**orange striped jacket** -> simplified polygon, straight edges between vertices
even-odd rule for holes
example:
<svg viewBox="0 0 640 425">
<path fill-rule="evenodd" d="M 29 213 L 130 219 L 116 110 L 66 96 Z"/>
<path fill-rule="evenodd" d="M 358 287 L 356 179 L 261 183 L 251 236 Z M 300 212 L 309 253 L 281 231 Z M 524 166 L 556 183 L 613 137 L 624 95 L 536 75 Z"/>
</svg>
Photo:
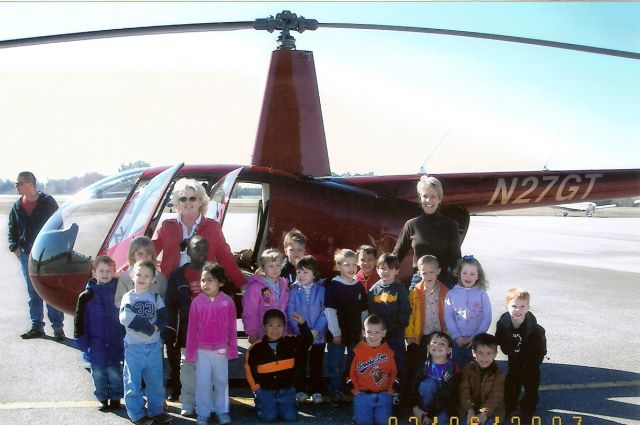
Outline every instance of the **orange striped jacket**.
<svg viewBox="0 0 640 425">
<path fill-rule="evenodd" d="M 306 322 L 299 326 L 301 335 L 283 337 L 278 340 L 275 352 L 271 349 L 267 336 L 260 341 L 254 343 L 247 352 L 245 358 L 245 369 L 247 381 L 254 392 L 261 388 L 275 390 L 291 387 L 295 384 L 295 359 L 298 352 L 302 350 L 307 350 L 313 341 L 313 336 Z"/>
</svg>

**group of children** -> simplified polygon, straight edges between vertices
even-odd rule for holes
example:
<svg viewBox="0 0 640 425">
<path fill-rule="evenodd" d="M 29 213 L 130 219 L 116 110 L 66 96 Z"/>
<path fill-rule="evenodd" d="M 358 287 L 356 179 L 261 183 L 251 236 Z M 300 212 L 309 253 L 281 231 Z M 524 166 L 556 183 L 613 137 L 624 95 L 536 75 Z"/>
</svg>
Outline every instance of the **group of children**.
<svg viewBox="0 0 640 425">
<path fill-rule="evenodd" d="M 243 300 L 243 323 L 250 342 L 256 342 L 247 353 L 246 374 L 256 397 L 257 416 L 260 421 L 293 420 L 297 413 L 295 405 L 310 398 L 315 404 L 322 401 L 323 354 L 327 353 L 328 394 L 332 406 L 344 404 L 347 389 L 353 394 L 355 424 L 386 424 L 396 404 L 405 403 L 422 424 L 445 423 L 454 416 L 482 424 L 492 424 L 518 414 L 525 422 L 534 416 L 538 401 L 539 367 L 546 352 L 544 330 L 528 310 L 530 295 L 522 289 L 512 288 L 506 296 L 507 311 L 498 321 L 496 336 L 488 334 L 492 316 L 491 306 L 486 290 L 487 283 L 482 266 L 474 256 L 462 257 L 453 273 L 458 283 L 450 289 L 437 279 L 440 270 L 437 258 L 427 254 L 418 260 L 419 281 L 408 291 L 398 278 L 400 263 L 392 253 L 379 256 L 373 246 L 363 245 L 356 251 L 339 249 L 334 257 L 337 276 L 325 283 L 318 275 L 318 264 L 312 256 L 305 255 L 306 238 L 295 229 L 285 236 L 284 247 L 289 256 L 271 248 L 261 255 L 259 273 L 252 277 Z M 495 363 L 498 346 L 509 358 L 509 370 L 506 379 Z M 276 323 L 280 332 L 273 335 L 267 330 Z M 522 386 L 526 392 L 517 410 Z"/>
<path fill-rule="evenodd" d="M 167 352 L 178 346 L 178 363 L 172 367 L 184 382 L 184 397 L 192 396 L 191 409 L 184 414 L 193 414 L 195 405 L 199 423 L 206 423 L 212 413 L 216 413 L 219 424 L 229 424 L 228 360 L 238 358 L 235 302 L 229 294 L 230 282 L 223 268 L 217 264 L 205 263 L 208 252 L 208 241 L 199 235 L 189 239 L 187 248 L 191 261 L 173 272 L 168 281 L 156 268 L 155 250 L 151 240 L 145 237 L 134 238 L 130 246 L 127 266 L 116 278 L 115 262 L 109 256 L 98 256 L 93 263 L 93 272 L 84 292 L 80 294 L 76 311 L 75 336 L 78 345 L 91 365 L 91 371 L 100 410 L 105 411 L 120 408 L 120 400 L 124 397 L 127 413 L 132 422 L 139 425 L 171 423 L 172 417 L 166 413 L 163 360 L 163 344 L 167 344 Z M 183 359 L 180 365 L 180 347 Z M 190 402 L 186 398 L 183 406 Z"/>
<path fill-rule="evenodd" d="M 260 255 L 258 272 L 248 279 L 242 302 L 242 322 L 251 346 L 245 355 L 246 378 L 255 395 L 256 414 L 259 421 L 296 420 L 298 402 L 322 403 L 326 391 L 333 406 L 345 404 L 347 391 L 353 394 L 354 421 L 359 424 L 386 424 L 396 405 L 403 401 L 423 423 L 445 423 L 452 416 L 474 418 L 480 424 L 490 424 L 516 414 L 521 387 L 526 390 L 518 412 L 525 419 L 534 415 L 538 400 L 539 366 L 546 352 L 545 333 L 529 310 L 529 293 L 516 287 L 507 293 L 507 311 L 498 322 L 495 337 L 486 333 L 492 318 L 483 269 L 474 256 L 463 256 L 455 270 L 458 284 L 450 289 L 438 281 L 438 259 L 426 254 L 417 264 L 420 281 L 408 291 L 398 279 L 400 263 L 392 253 L 378 256 L 375 248 L 365 244 L 356 251 L 340 248 L 334 257 L 337 276 L 327 282 L 320 278 L 319 265 L 314 257 L 306 254 L 306 237 L 295 229 L 284 236 L 284 252 L 269 248 Z M 172 272 L 168 281 L 156 270 L 153 246 L 147 237 L 135 238 L 129 251 L 129 269 L 116 278 L 113 261 L 108 257 L 95 258 L 92 278 L 79 298 L 75 325 L 78 344 L 88 358 L 101 411 L 119 407 L 123 394 L 129 418 L 136 424 L 168 423 L 172 418 L 164 412 L 163 341 L 166 346 L 172 373 L 179 376 L 183 416 L 197 415 L 197 424 L 205 424 L 214 411 L 220 423 L 229 423 L 228 359 L 237 358 L 236 310 L 225 271 L 217 264 L 206 263 L 207 240 L 197 235 L 189 240 L 187 249 L 192 261 Z M 509 358 L 509 370 L 506 380 L 494 362 L 498 345 Z M 329 388 L 324 387 L 324 351 Z M 145 414 L 143 394 L 148 398 Z"/>
</svg>

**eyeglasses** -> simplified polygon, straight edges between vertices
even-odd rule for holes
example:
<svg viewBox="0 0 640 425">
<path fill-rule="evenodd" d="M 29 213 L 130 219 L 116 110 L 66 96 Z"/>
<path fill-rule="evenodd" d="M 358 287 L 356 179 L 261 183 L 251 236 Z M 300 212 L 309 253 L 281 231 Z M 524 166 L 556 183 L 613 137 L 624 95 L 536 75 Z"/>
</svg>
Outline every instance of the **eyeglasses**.
<svg viewBox="0 0 640 425">
<path fill-rule="evenodd" d="M 198 198 L 195 196 L 188 197 L 184 196 L 180 197 L 179 196 L 179 201 L 182 202 L 186 202 L 187 200 L 193 202 L 195 202 Z"/>
</svg>

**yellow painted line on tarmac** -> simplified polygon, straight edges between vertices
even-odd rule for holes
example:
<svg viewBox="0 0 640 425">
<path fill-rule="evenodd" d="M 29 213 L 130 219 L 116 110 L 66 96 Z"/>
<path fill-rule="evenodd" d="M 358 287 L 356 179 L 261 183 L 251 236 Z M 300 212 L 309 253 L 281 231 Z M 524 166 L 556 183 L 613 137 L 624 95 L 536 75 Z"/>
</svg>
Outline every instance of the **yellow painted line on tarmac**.
<svg viewBox="0 0 640 425">
<path fill-rule="evenodd" d="M 0 410 L 14 410 L 37 409 L 48 409 L 71 408 L 97 408 L 99 403 L 95 400 L 89 401 L 62 401 L 40 402 L 18 402 L 0 403 Z M 254 406 L 254 401 L 253 397 L 230 397 L 232 404 L 241 405 Z M 167 401 L 167 405 L 175 408 L 180 409 L 181 405 L 179 402 L 173 402 Z"/>
<path fill-rule="evenodd" d="M 628 381 L 599 382 L 588 383 L 568 384 L 558 384 L 542 385 L 539 387 L 539 391 L 568 390 L 581 389 L 595 389 L 606 388 L 625 387 L 629 387 L 640 386 L 640 380 L 632 380 Z"/>
<path fill-rule="evenodd" d="M 98 402 L 94 400 L 95 401 L 69 401 L 47 402 L 20 402 L 0 403 L 0 410 L 10 410 L 33 409 L 47 409 L 70 408 L 98 408 Z"/>
<path fill-rule="evenodd" d="M 50 409 L 73 408 L 97 408 L 98 404 L 94 399 L 90 401 L 56 401 L 34 402 L 18 402 L 0 403 L 0 410 Z M 541 391 L 576 390 L 587 389 L 619 388 L 620 387 L 640 387 L 640 380 L 599 382 L 580 384 L 561 384 L 541 385 L 539 389 Z M 230 397 L 231 404 L 254 407 L 254 397 Z M 167 405 L 180 409 L 181 404 L 177 402 L 167 402 Z M 312 416 L 301 412 L 300 414 L 304 416 Z"/>
<path fill-rule="evenodd" d="M 255 406 L 253 397 L 230 397 L 232 406 L 233 405 L 244 405 L 248 406 L 253 407 Z M 314 417 L 316 416 L 300 411 L 299 409 L 298 414 L 303 417 Z"/>
</svg>

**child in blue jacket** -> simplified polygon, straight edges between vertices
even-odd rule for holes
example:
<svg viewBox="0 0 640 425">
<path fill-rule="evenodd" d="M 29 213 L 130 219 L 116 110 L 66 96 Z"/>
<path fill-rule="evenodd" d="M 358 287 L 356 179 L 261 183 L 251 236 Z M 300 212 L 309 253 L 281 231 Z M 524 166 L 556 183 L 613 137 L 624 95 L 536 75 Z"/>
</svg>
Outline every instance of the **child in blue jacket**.
<svg viewBox="0 0 640 425">
<path fill-rule="evenodd" d="M 319 264 L 313 256 L 308 255 L 303 257 L 296 263 L 296 279 L 290 289 L 289 299 L 287 305 L 287 317 L 293 334 L 297 335 L 301 334 L 298 324 L 293 318 L 294 314 L 299 313 L 305 320 L 309 327 L 314 338 L 313 342 L 309 349 L 300 351 L 295 363 L 296 371 L 296 399 L 300 404 L 308 398 L 308 391 L 312 392 L 312 401 L 316 404 L 323 402 L 323 380 L 322 376 L 323 370 L 323 362 L 326 340 L 327 321 L 324 313 L 325 295 L 324 281 L 319 279 Z M 310 376 L 310 383 L 306 378 L 307 361 L 309 362 Z"/>
<path fill-rule="evenodd" d="M 94 393 L 99 402 L 99 410 L 103 411 L 120 408 L 120 401 L 123 396 L 123 374 L 124 344 L 125 329 L 120 323 L 118 317 L 119 312 L 113 302 L 118 279 L 114 277 L 115 273 L 115 263 L 109 256 L 99 256 L 94 260 L 92 275 L 86 286 L 86 290 L 79 295 L 76 311 L 74 335 L 78 346 L 88 359 L 91 365 L 91 372 L 95 388 Z"/>
</svg>

